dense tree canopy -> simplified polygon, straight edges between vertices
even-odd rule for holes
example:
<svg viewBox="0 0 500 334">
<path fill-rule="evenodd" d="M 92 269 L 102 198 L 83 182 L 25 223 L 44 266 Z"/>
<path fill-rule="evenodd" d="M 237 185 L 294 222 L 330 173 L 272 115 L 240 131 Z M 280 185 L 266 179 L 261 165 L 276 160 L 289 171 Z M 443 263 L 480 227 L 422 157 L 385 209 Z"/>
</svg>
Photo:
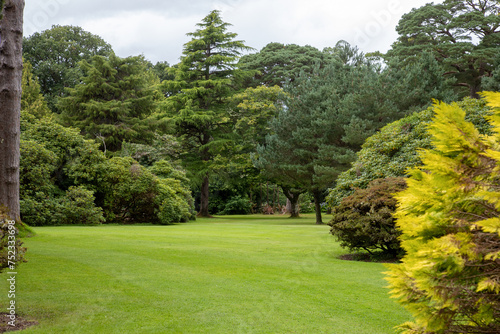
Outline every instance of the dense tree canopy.
<svg viewBox="0 0 500 334">
<path fill-rule="evenodd" d="M 500 283 L 498 279 L 500 272 L 500 258 L 499 182 L 498 175 L 500 154 L 498 147 L 500 124 L 500 93 L 489 93 L 488 99 L 490 106 L 494 107 L 494 113 L 489 119 L 494 133 L 490 136 L 481 135 L 472 123 L 465 121 L 465 112 L 457 105 L 437 104 L 436 114 L 429 128 L 433 148 L 420 152 L 423 166 L 411 170 L 407 190 L 397 194 L 398 208 L 396 213 L 397 223 L 402 232 L 402 246 L 406 253 L 401 264 L 391 265 L 388 276 L 393 296 L 413 314 L 415 320 L 401 325 L 404 333 L 498 333 L 500 329 Z"/>
<path fill-rule="evenodd" d="M 77 26 L 63 26 L 55 25 L 50 29 L 41 32 L 37 32 L 28 37 L 24 38 L 23 45 L 23 55 L 33 66 L 33 72 L 38 79 L 43 93 L 50 107 L 54 110 L 58 97 L 65 96 L 65 88 L 73 88 L 80 80 L 82 73 L 77 63 L 83 60 L 88 60 L 95 55 L 108 56 L 113 52 L 111 46 L 100 37 L 90 33 Z"/>
<path fill-rule="evenodd" d="M 408 61 L 423 51 L 431 52 L 442 65 L 441 74 L 456 78 L 456 85 L 466 87 L 470 96 L 476 98 L 478 93 L 481 89 L 482 78 L 491 76 L 494 66 L 494 58 L 498 54 L 500 46 L 500 17 L 498 13 L 498 0 L 446 0 L 442 3 L 437 4 L 431 3 L 414 9 L 402 17 L 397 27 L 399 38 L 388 53 L 389 57 L 400 57 Z"/>
<path fill-rule="evenodd" d="M 342 199 L 352 194 L 357 188 L 365 189 L 370 182 L 376 179 L 391 177 L 405 177 L 408 169 L 418 166 L 422 163 L 417 151 L 431 148 L 430 137 L 426 130 L 434 114 L 434 108 L 430 107 L 425 110 L 415 113 L 387 125 L 374 135 L 366 140 L 351 167 L 340 175 L 336 181 L 336 186 L 330 192 L 327 198 L 329 204 L 332 208 L 340 204 Z M 481 133 L 486 134 L 490 132 L 490 127 L 485 118 L 491 113 L 490 108 L 486 106 L 484 101 L 470 98 L 466 98 L 456 104 L 466 112 L 466 120 L 473 123 Z"/>
<path fill-rule="evenodd" d="M 287 45 L 280 43 L 270 43 L 263 48 L 260 52 L 241 57 L 239 63 L 242 69 L 248 69 L 257 71 L 250 83 L 251 86 L 264 85 L 271 87 L 277 85 L 281 87 L 289 81 L 293 81 L 302 71 L 311 73 L 317 63 L 324 65 L 328 62 L 330 55 L 319 50 L 311 46 L 301 46 L 294 44 Z"/>
<path fill-rule="evenodd" d="M 90 62 L 82 61 L 81 66 L 83 73 L 81 83 L 68 90 L 68 96 L 59 100 L 58 107 L 62 112 L 61 117 L 64 124 L 79 128 L 87 138 L 96 139 L 102 142 L 104 150 L 116 151 L 120 149 L 123 141 L 133 141 L 139 143 L 149 143 L 153 137 L 153 126 L 154 120 L 150 117 L 157 109 L 157 99 L 162 99 L 161 94 L 157 94 L 154 87 L 155 81 L 146 71 L 146 64 L 142 57 L 136 57 L 120 58 L 112 54 L 109 58 L 101 56 L 94 56 Z"/>
<path fill-rule="evenodd" d="M 266 139 L 266 144 L 258 148 L 259 164 L 269 176 L 275 178 L 277 182 L 290 188 L 304 189 L 312 193 L 316 201 L 317 222 L 321 223 L 320 206 L 323 191 L 333 184 L 339 174 L 348 168 L 365 139 L 386 124 L 404 115 L 403 110 L 399 109 L 398 102 L 391 99 L 396 88 L 389 73 L 383 73 L 377 65 L 370 62 L 356 49 L 343 42 L 329 51 L 335 55 L 329 65 L 322 69 L 319 64 L 312 74 L 304 72 L 284 88 L 285 92 L 283 106 L 278 115 L 271 123 L 271 132 Z"/>
</svg>

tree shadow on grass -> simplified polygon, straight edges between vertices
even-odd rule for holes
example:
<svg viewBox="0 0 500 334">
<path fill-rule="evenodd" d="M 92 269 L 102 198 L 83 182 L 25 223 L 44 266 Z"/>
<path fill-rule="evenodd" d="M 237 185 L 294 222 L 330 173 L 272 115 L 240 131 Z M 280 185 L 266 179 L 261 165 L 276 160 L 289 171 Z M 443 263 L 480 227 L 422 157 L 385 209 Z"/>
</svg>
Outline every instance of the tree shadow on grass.
<svg viewBox="0 0 500 334">
<path fill-rule="evenodd" d="M 356 253 L 344 254 L 338 257 L 339 259 L 349 261 L 367 262 L 388 263 L 399 263 L 400 259 L 392 254 L 389 254 L 381 252 L 371 254 L 369 253 L 358 252 Z"/>
</svg>

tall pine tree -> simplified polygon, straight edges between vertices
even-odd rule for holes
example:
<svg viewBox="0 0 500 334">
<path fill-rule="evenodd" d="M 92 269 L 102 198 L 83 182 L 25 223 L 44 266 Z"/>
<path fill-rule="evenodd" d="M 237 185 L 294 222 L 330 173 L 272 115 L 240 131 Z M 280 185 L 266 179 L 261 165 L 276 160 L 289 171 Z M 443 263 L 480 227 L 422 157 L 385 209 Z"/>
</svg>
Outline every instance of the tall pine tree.
<svg viewBox="0 0 500 334">
<path fill-rule="evenodd" d="M 194 178 L 200 181 L 201 187 L 201 199 L 199 217 L 210 217 L 208 208 L 209 196 L 209 182 L 215 158 L 220 155 L 224 155 L 226 145 L 231 139 L 233 124 L 230 120 L 227 106 L 228 98 L 235 94 L 245 72 L 237 68 L 237 61 L 242 51 L 251 49 L 241 41 L 235 40 L 237 34 L 226 31 L 230 24 L 223 22 L 219 11 L 214 10 L 199 23 L 197 31 L 187 34 L 193 39 L 184 45 L 183 55 L 176 74 L 175 80 L 165 82 L 164 88 L 170 96 L 167 104 L 169 115 L 172 121 L 175 134 L 181 140 L 186 152 L 183 160 Z"/>
<path fill-rule="evenodd" d="M 81 66 L 85 74 L 81 79 L 81 83 L 72 89 L 68 89 L 69 96 L 60 99 L 58 104 L 65 125 L 78 127 L 87 138 L 102 140 L 104 150 L 115 151 L 120 149 L 123 141 L 130 141 L 140 143 L 149 143 L 153 137 L 153 121 L 150 117 L 156 110 L 156 101 L 158 97 L 153 88 L 155 83 L 147 73 L 146 68 L 146 63 L 142 57 L 134 57 L 122 58 L 112 55 L 108 58 L 101 56 L 94 56 L 91 62 L 81 61 Z"/>
<path fill-rule="evenodd" d="M 285 87 L 284 106 L 270 125 L 272 134 L 266 137 L 265 145 L 258 147 L 259 158 L 257 165 L 264 169 L 265 173 L 280 185 L 296 189 L 306 190 L 314 196 L 317 224 L 322 224 L 321 207 L 324 191 L 333 185 L 338 175 L 347 169 L 355 158 L 355 152 L 359 150 L 364 140 L 384 125 L 403 115 L 396 105 L 387 99 L 387 82 L 377 67 L 366 60 L 362 53 L 343 41 L 330 51 L 335 58 L 326 68 L 320 68 L 320 63 L 312 73 L 303 72 Z"/>
</svg>

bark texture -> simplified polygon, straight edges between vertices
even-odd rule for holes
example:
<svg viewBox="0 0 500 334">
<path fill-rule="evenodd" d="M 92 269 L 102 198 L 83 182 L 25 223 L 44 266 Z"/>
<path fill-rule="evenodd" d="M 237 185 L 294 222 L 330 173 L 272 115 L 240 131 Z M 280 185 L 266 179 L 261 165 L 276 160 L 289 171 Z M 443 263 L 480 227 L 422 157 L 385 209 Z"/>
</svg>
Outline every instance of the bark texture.
<svg viewBox="0 0 500 334">
<path fill-rule="evenodd" d="M 321 207 L 320 198 L 321 200 L 321 192 L 317 190 L 314 190 L 313 193 L 314 202 L 315 206 L 316 222 L 316 224 L 323 224 L 322 218 Z"/>
<path fill-rule="evenodd" d="M 304 191 L 294 189 L 284 186 L 282 186 L 283 194 L 287 197 L 287 201 L 286 212 L 290 214 L 290 218 L 295 218 L 299 217 L 299 212 L 298 203 L 300 195 Z"/>
<path fill-rule="evenodd" d="M 200 217 L 206 217 L 210 218 L 211 216 L 209 213 L 209 177 L 208 175 L 204 177 L 201 189 L 200 210 L 197 216 Z"/>
<path fill-rule="evenodd" d="M 19 189 L 20 135 L 21 84 L 22 76 L 22 45 L 24 0 L 4 0 L 0 22 L 0 206 L 4 207 L 11 219 L 20 220 Z"/>
</svg>

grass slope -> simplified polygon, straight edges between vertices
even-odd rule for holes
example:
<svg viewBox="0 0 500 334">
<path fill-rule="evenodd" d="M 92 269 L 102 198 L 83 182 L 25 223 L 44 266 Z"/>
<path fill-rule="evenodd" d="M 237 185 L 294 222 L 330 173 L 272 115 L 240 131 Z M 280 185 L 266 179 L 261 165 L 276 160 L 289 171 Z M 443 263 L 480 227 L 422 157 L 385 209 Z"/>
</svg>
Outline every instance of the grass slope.
<svg viewBox="0 0 500 334">
<path fill-rule="evenodd" d="M 254 216 L 233 216 L 171 226 L 47 227 L 35 229 L 37 236 L 26 240 L 29 262 L 18 267 L 16 300 L 19 315 L 38 320 L 40 324 L 22 333 L 233 333 L 309 333 L 362 334 L 393 333 L 393 327 L 409 319 L 408 314 L 389 298 L 382 272 L 386 269 L 381 264 L 343 261 L 336 259 L 343 251 L 328 233 L 328 226 L 316 226 L 312 217 L 292 220 L 284 217 Z M 1 276 L 0 291 L 8 291 L 5 272 Z M 3 293 L 0 306 L 5 310 L 7 293 Z"/>
</svg>

